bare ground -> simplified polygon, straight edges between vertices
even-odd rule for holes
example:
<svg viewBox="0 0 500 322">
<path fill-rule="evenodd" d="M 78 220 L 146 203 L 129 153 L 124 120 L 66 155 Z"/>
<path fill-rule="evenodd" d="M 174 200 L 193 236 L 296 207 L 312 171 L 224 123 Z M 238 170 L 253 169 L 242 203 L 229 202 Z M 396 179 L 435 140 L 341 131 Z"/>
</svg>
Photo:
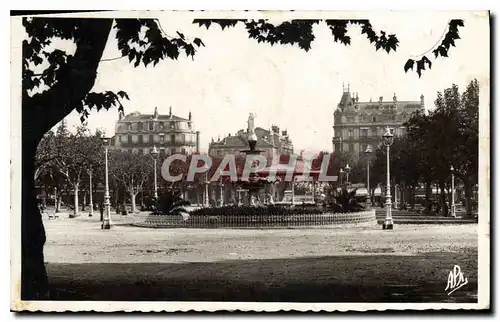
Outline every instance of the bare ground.
<svg viewBox="0 0 500 322">
<path fill-rule="evenodd" d="M 340 301 L 361 302 L 372 301 L 395 302 L 405 301 L 420 302 L 477 302 L 477 225 L 396 225 L 394 231 L 382 231 L 380 226 L 351 228 L 307 229 L 151 229 L 128 226 L 131 221 L 140 220 L 140 216 L 114 217 L 116 225 L 109 231 L 101 230 L 98 219 L 83 216 L 75 219 L 62 218 L 45 222 L 47 237 L 45 253 L 54 299 L 133 300 L 291 301 Z M 455 264 L 459 265 L 470 283 L 449 297 L 445 291 L 448 274 Z"/>
</svg>

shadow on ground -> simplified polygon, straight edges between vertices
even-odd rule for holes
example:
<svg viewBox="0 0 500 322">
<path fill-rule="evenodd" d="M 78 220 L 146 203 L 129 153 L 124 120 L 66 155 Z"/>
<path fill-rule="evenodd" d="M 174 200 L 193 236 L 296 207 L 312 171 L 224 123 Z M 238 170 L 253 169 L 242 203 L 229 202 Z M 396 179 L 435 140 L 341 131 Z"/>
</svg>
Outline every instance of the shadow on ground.
<svg viewBox="0 0 500 322">
<path fill-rule="evenodd" d="M 188 263 L 99 263 L 77 264 L 48 263 L 47 267 L 51 286 L 51 300 L 147 301 L 219 301 L 342 302 L 477 302 L 477 252 L 471 252 L 467 254 L 447 253 L 435 253 L 405 256 L 383 254 L 369 255 L 287 258 L 289 259 L 237 260 L 218 262 Z M 459 265 L 470 283 L 448 296 L 445 290 L 449 272 L 455 264 Z"/>
</svg>

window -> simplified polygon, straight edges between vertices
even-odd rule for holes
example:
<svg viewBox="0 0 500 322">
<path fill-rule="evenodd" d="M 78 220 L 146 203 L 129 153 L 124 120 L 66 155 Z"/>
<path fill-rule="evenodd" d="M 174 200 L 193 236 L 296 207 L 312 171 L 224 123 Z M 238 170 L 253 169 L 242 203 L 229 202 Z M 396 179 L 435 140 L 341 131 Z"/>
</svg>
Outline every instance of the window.
<svg viewBox="0 0 500 322">
<path fill-rule="evenodd" d="M 160 143 L 164 143 L 164 134 L 160 134 Z"/>
<path fill-rule="evenodd" d="M 340 130 L 337 130 L 336 133 L 336 137 L 341 137 L 342 135 Z"/>
<path fill-rule="evenodd" d="M 175 129 L 175 122 L 170 122 L 170 127 L 171 129 Z"/>
<path fill-rule="evenodd" d="M 138 139 L 138 143 L 142 144 L 143 142 L 143 136 L 141 135 L 139 135 Z"/>
<path fill-rule="evenodd" d="M 372 134 L 371 132 L 372 137 L 376 137 L 377 135 L 377 129 L 376 128 L 372 128 L 371 130 Z"/>
<path fill-rule="evenodd" d="M 354 145 L 353 144 L 349 144 L 348 147 L 348 151 L 350 152 L 354 152 Z"/>
<path fill-rule="evenodd" d="M 377 120 L 376 116 L 372 116 L 372 122 L 377 122 Z"/>
<path fill-rule="evenodd" d="M 170 137 L 171 141 L 171 143 L 175 143 L 175 135 L 171 135 Z"/>
<path fill-rule="evenodd" d="M 181 148 L 181 152 L 182 154 L 186 154 L 186 149 L 185 148 Z"/>
<path fill-rule="evenodd" d="M 127 123 L 127 129 L 128 131 L 132 130 L 132 124 L 131 123 Z"/>
<path fill-rule="evenodd" d="M 138 130 L 141 131 L 143 130 L 143 123 L 138 123 L 137 126 Z"/>
<path fill-rule="evenodd" d="M 368 135 L 368 129 L 361 129 L 361 137 L 366 138 Z"/>
<path fill-rule="evenodd" d="M 154 130 L 154 122 L 150 122 L 149 126 L 149 130 L 152 131 Z"/>
<path fill-rule="evenodd" d="M 190 123 L 188 123 L 188 129 L 192 129 L 192 124 Z"/>
<path fill-rule="evenodd" d="M 154 138 L 153 134 L 150 134 L 149 137 L 149 143 L 153 143 L 154 142 Z"/>
<path fill-rule="evenodd" d="M 127 135 L 127 141 L 130 145 L 132 142 L 132 136 L 131 135 Z"/>
<path fill-rule="evenodd" d="M 164 128 L 164 122 L 160 122 L 159 125 L 159 127 L 162 131 Z"/>
<path fill-rule="evenodd" d="M 349 129 L 348 132 L 348 137 L 351 137 L 351 139 L 354 135 L 354 133 L 352 129 Z"/>
<path fill-rule="evenodd" d="M 395 121 L 395 117 L 396 119 L 395 115 L 391 115 L 391 120 L 394 121 Z"/>
</svg>

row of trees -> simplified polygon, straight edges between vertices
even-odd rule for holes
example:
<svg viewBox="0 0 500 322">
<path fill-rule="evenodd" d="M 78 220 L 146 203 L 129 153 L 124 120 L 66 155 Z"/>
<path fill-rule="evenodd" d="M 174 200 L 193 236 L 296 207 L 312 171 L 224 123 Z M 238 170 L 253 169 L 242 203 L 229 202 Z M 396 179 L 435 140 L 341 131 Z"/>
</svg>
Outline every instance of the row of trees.
<svg viewBox="0 0 500 322">
<path fill-rule="evenodd" d="M 105 176 L 104 169 L 104 147 L 102 141 L 103 133 L 99 131 L 91 133 L 85 124 L 78 126 L 75 133 L 71 133 L 63 120 L 54 132 L 50 130 L 43 138 L 37 149 L 35 178 L 37 185 L 42 193 L 42 203 L 46 203 L 46 195 L 50 192 L 53 196 L 56 211 L 59 211 L 62 201 L 72 204 L 72 212 L 69 216 L 77 216 L 81 206 L 83 211 L 89 200 L 88 195 L 92 194 L 94 205 L 103 202 Z M 154 164 L 151 155 L 110 149 L 108 153 L 109 183 L 112 204 L 116 209 L 121 208 L 126 211 L 125 203 L 130 204 L 132 213 L 137 211 L 137 196 L 141 194 L 140 202 L 143 206 L 145 200 L 148 205 L 153 197 L 154 181 Z M 161 167 L 167 155 L 159 155 L 157 162 L 157 185 L 160 192 L 169 189 L 173 189 L 180 192 L 185 199 L 189 191 L 191 199 L 200 202 L 205 180 L 214 176 L 224 158 L 213 157 L 211 166 L 207 173 L 196 174 L 193 181 L 182 180 L 172 183 L 161 178 Z M 170 171 L 173 176 L 182 173 L 187 174 L 192 155 L 187 157 L 186 162 L 175 160 L 170 167 Z M 220 178 L 219 182 L 225 184 L 226 190 L 232 190 L 232 197 L 241 183 L 235 182 L 230 182 L 232 178 L 226 175 Z M 340 159 L 331 154 L 327 172 L 328 176 L 335 174 L 340 165 Z M 245 155 L 240 155 L 235 158 L 236 171 L 241 175 L 245 164 Z M 312 169 L 319 169 L 323 161 L 324 154 L 320 153 L 312 162 Z M 214 199 L 220 189 L 212 185 L 209 189 L 210 199 Z M 288 186 L 283 180 L 276 187 L 280 196 Z M 290 156 L 282 155 L 279 162 L 285 164 L 290 163 Z M 198 166 L 202 166 L 204 161 L 199 161 Z M 90 186 L 90 176 L 92 176 L 92 186 Z M 224 170 L 229 170 L 229 164 Z M 269 165 L 272 160 L 267 160 Z"/>
<path fill-rule="evenodd" d="M 450 196 L 452 168 L 456 179 L 455 185 L 463 188 L 465 205 L 468 215 L 473 213 L 473 194 L 474 188 L 478 182 L 479 122 L 479 85 L 476 79 L 469 83 L 464 92 L 460 93 L 458 86 L 454 85 L 437 94 L 435 102 L 435 109 L 426 114 L 417 113 L 405 124 L 407 131 L 403 137 L 395 137 L 394 142 L 390 150 L 390 164 L 392 185 L 398 184 L 408 197 L 412 207 L 415 202 L 416 191 L 422 184 L 425 188 L 425 201 L 426 211 L 431 212 L 432 187 L 437 185 L 439 192 L 438 210 L 444 214 L 448 211 L 446 200 Z M 378 185 L 385 185 L 386 165 L 386 152 L 385 147 L 379 147 L 372 156 L 370 178 L 371 194 Z M 362 158 L 357 164 L 353 164 L 350 174 L 350 182 L 366 182 L 366 159 Z M 347 156 L 342 156 L 344 166 L 349 160 Z"/>
<path fill-rule="evenodd" d="M 37 185 L 47 192 L 52 192 L 54 195 L 56 211 L 58 211 L 63 197 L 73 197 L 73 216 L 78 215 L 79 205 L 82 204 L 84 210 L 87 202 L 86 197 L 90 192 L 103 191 L 105 179 L 103 133 L 98 131 L 92 134 L 85 125 L 78 126 L 75 133 L 70 133 L 65 122 L 63 120 L 55 132 L 50 131 L 44 136 L 37 149 L 35 178 Z M 110 190 L 114 192 L 114 206 L 118 207 L 118 200 L 125 201 L 127 194 L 132 204 L 132 211 L 136 211 L 135 201 L 137 194 L 153 180 L 153 163 L 150 156 L 110 150 L 109 155 L 109 180 Z M 79 197 L 83 195 L 83 202 L 79 202 Z M 90 176 L 92 176 L 92 186 L 90 186 Z"/>
</svg>

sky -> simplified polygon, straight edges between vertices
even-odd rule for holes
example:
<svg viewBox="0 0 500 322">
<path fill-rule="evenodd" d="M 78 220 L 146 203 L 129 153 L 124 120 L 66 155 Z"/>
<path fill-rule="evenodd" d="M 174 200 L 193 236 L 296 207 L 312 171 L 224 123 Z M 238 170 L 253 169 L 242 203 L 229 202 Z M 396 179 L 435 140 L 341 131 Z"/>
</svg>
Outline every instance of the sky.
<svg viewBox="0 0 500 322">
<path fill-rule="evenodd" d="M 195 128 L 201 132 L 201 151 L 206 150 L 212 137 L 223 137 L 245 127 L 249 113 L 254 113 L 256 126 L 267 128 L 274 124 L 287 130 L 296 150 L 316 151 L 332 149 L 333 114 L 342 94 L 343 83 L 350 86 L 351 92 L 357 92 L 361 101 L 378 100 L 379 96 L 391 101 L 394 94 L 401 100 L 419 101 L 420 95 L 424 94 L 426 110 L 433 109 L 436 94 L 455 83 L 463 90 L 472 79 L 477 78 L 481 84 L 489 83 L 489 23 L 486 13 L 448 12 L 351 12 L 307 13 L 309 18 L 343 18 L 370 19 L 374 29 L 396 34 L 400 42 L 396 53 L 377 52 L 356 26 L 349 27 L 348 34 L 351 38 L 351 46 L 334 43 L 330 30 L 323 23 L 314 27 L 315 39 L 308 53 L 296 46 L 264 44 L 250 38 L 242 25 L 222 31 L 217 24 L 208 29 L 191 23 L 201 13 L 179 12 L 166 12 L 148 13 L 159 18 L 162 29 L 172 37 L 179 31 L 192 40 L 196 37 L 201 38 L 206 46 L 198 50 L 193 59 L 180 55 L 178 61 L 164 60 L 155 66 L 134 68 L 127 58 L 106 60 L 119 57 L 114 33 L 110 34 L 93 91 L 122 90 L 128 93 L 130 100 L 124 102 L 125 114 L 136 111 L 150 115 L 157 106 L 160 114 L 168 114 L 170 105 L 174 114 L 186 118 L 191 111 Z M 464 19 L 465 26 L 459 29 L 460 38 L 449 52 L 449 58 L 433 60 L 432 70 L 425 70 L 421 78 L 413 71 L 404 72 L 403 67 L 408 58 L 419 58 L 423 54 L 433 58 L 433 50 L 445 32 L 449 19 Z M 115 108 L 108 111 L 92 112 L 87 125 L 93 130 L 100 127 L 111 137 L 119 114 Z M 73 111 L 66 119 L 71 128 L 79 123 L 79 114 Z M 276 12 L 263 17 L 277 22 L 291 17 Z"/>
</svg>

